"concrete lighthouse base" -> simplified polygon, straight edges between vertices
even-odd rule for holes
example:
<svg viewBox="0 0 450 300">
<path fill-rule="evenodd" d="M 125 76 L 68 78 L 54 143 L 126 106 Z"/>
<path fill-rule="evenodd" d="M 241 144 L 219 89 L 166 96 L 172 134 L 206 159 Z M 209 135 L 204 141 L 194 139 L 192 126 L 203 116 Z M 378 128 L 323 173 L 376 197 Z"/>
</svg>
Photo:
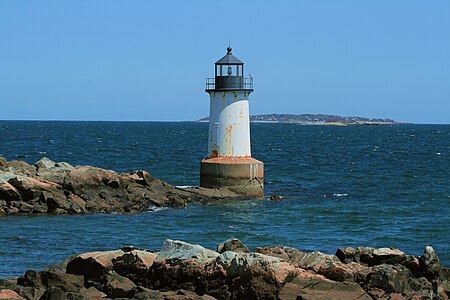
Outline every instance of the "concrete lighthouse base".
<svg viewBox="0 0 450 300">
<path fill-rule="evenodd" d="M 201 161 L 200 182 L 200 187 L 215 188 L 226 188 L 244 196 L 262 197 L 264 194 L 264 166 L 262 162 L 252 158 L 230 158 L 219 157 L 206 159 Z"/>
</svg>

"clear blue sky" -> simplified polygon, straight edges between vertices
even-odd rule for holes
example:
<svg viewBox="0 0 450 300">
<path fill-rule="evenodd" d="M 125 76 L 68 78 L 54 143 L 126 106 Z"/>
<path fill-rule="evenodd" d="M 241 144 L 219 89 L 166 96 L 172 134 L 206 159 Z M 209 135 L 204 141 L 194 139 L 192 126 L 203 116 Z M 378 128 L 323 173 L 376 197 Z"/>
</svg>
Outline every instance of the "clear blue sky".
<svg viewBox="0 0 450 300">
<path fill-rule="evenodd" d="M 246 73 L 251 73 L 255 81 L 255 90 L 250 99 L 251 114 L 276 113 L 318 113 L 390 118 L 400 121 L 423 123 L 450 123 L 450 0 L 421 1 L 409 0 L 335 1 L 114 1 L 16 1 L 0 0 L 0 119 L 51 120 L 193 120 L 209 115 L 209 96 L 204 92 L 205 78 L 213 75 L 213 63 L 225 54 L 230 37 L 234 55 L 245 62 Z"/>
</svg>

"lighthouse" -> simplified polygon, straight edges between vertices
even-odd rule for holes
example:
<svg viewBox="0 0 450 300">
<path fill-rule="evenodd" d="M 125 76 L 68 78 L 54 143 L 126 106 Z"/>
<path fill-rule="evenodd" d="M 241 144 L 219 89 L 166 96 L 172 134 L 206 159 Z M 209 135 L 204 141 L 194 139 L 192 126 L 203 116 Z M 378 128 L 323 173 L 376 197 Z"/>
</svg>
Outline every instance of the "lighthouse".
<svg viewBox="0 0 450 300">
<path fill-rule="evenodd" d="M 226 188 L 245 196 L 255 196 L 259 197 L 264 195 L 264 167 L 262 162 L 251 157 L 249 113 L 249 96 L 253 89 L 253 78 L 244 78 L 244 63 L 232 54 L 232 48 L 228 46 L 226 55 L 215 63 L 215 77 L 206 79 L 206 91 L 210 96 L 209 134 L 208 139 L 208 152 L 205 158 L 201 161 L 200 186 L 211 188 Z"/>
</svg>

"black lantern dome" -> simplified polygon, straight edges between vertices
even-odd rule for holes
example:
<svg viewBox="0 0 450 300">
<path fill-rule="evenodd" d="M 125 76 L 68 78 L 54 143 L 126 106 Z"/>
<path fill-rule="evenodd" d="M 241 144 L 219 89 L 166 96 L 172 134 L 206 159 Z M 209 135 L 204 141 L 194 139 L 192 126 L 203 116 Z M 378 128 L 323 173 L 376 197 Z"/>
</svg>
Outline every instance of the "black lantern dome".
<svg viewBox="0 0 450 300">
<path fill-rule="evenodd" d="M 232 48 L 227 46 L 227 54 L 215 63 L 215 78 L 207 78 L 206 87 L 206 92 L 213 91 L 228 91 L 233 90 L 240 91 L 244 90 L 249 92 L 253 91 L 253 82 L 252 78 L 244 78 L 244 63 L 237 58 L 232 54 Z"/>
</svg>

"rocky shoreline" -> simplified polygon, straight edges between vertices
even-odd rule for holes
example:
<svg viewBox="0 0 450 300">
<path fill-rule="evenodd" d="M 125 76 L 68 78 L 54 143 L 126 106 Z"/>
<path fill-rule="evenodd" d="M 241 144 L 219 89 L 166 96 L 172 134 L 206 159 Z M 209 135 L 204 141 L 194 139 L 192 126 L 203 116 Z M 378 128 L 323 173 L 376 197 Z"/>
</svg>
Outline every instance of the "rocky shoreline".
<svg viewBox="0 0 450 300">
<path fill-rule="evenodd" d="M 0 156 L 0 215 L 57 214 L 116 213 L 135 213 L 147 211 L 157 207 L 167 206 L 172 207 L 185 207 L 192 202 L 205 202 L 240 196 L 236 193 L 226 189 L 188 188 L 178 188 L 151 176 L 145 171 L 137 171 L 129 173 L 120 173 L 90 166 L 73 166 L 65 162 L 56 162 L 44 157 L 33 165 L 20 161 L 8 161 Z"/>
<path fill-rule="evenodd" d="M 317 252 L 303 252 L 297 249 L 283 246 L 259 247 L 250 252 L 246 246 L 237 239 L 230 239 L 218 245 L 215 251 L 180 241 L 166 240 L 160 251 L 143 250 L 130 246 L 111 251 L 85 253 L 66 259 L 63 263 L 49 267 L 42 271 L 29 270 L 18 279 L 0 280 L 0 299 L 162 299 L 340 299 L 448 299 L 450 292 L 450 270 L 442 267 L 437 256 L 432 247 L 427 246 L 420 257 L 409 255 L 397 249 L 387 248 L 369 248 L 365 247 L 337 249 L 336 255 L 330 255 Z"/>
</svg>

